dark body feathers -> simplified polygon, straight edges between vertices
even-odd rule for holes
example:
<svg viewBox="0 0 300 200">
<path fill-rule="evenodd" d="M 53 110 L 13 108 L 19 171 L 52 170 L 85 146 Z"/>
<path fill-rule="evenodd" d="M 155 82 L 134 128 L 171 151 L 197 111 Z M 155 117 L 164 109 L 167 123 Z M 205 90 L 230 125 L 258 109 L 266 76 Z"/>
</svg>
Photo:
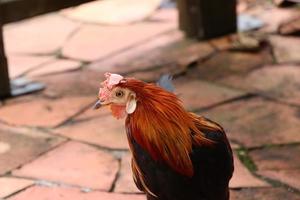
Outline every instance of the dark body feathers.
<svg viewBox="0 0 300 200">
<path fill-rule="evenodd" d="M 140 145 L 134 139 L 131 134 L 131 130 L 127 128 L 128 139 L 132 149 L 134 161 L 143 175 L 143 185 L 138 176 L 135 181 L 138 188 L 143 191 L 147 192 L 144 186 L 146 185 L 147 189 L 157 196 L 156 197 L 148 193 L 146 198 L 149 200 L 229 200 L 229 193 L 228 184 L 233 172 L 233 162 L 232 151 L 225 134 L 223 130 L 216 130 L 206 129 L 202 127 L 197 127 L 204 133 L 205 137 L 215 142 L 210 146 L 193 145 L 190 155 L 194 169 L 194 174 L 192 177 L 188 177 L 175 171 L 163 161 L 157 161 L 153 160 L 150 154 Z"/>
</svg>

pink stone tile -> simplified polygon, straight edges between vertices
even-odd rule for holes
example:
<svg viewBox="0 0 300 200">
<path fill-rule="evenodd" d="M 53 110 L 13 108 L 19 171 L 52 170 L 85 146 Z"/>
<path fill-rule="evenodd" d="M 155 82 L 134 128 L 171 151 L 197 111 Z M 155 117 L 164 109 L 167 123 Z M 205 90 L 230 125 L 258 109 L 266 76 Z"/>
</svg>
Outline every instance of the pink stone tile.
<svg viewBox="0 0 300 200">
<path fill-rule="evenodd" d="M 287 63 L 300 62 L 300 55 L 296 52 L 299 52 L 300 50 L 300 38 L 298 37 L 291 37 L 275 36 L 271 36 L 269 39 L 270 42 L 273 47 L 274 54 L 277 62 L 280 63 Z"/>
<path fill-rule="evenodd" d="M 293 169 L 300 169 L 300 158 L 294 155 L 296 155 L 300 153 L 300 145 L 289 145 L 285 146 L 282 146 L 268 147 L 251 151 L 249 154 L 255 163 L 257 163 L 258 170 L 273 170 L 275 171 Z"/>
<path fill-rule="evenodd" d="M 74 122 L 81 121 L 86 121 L 94 118 L 101 117 L 105 117 L 110 116 L 112 115 L 110 109 L 104 108 L 96 110 L 92 108 L 94 107 L 92 106 L 89 108 L 88 108 L 83 112 L 77 116 L 73 119 Z M 96 103 L 96 100 L 95 101 Z"/>
<path fill-rule="evenodd" d="M 29 76 L 42 76 L 51 74 L 67 72 L 76 70 L 80 69 L 81 63 L 76 61 L 69 60 L 63 59 L 57 59 L 59 60 L 54 60 L 53 62 L 46 64 L 29 72 Z"/>
<path fill-rule="evenodd" d="M 300 169 L 293 169 L 289 170 L 281 170 L 277 171 L 267 170 L 259 171 L 258 174 L 264 177 L 284 183 L 290 186 L 299 190 L 300 188 Z"/>
<path fill-rule="evenodd" d="M 3 198 L 8 196 L 25 188 L 33 184 L 34 182 L 29 180 L 16 178 L 8 177 L 0 177 L 0 198 Z"/>
<path fill-rule="evenodd" d="M 121 163 L 121 169 L 118 180 L 117 180 L 114 191 L 120 193 L 139 193 L 142 191 L 139 191 L 134 182 L 133 179 L 131 165 L 131 155 L 129 154 L 127 154 L 123 156 Z"/>
<path fill-rule="evenodd" d="M 221 124 L 225 129 L 229 138 L 234 141 L 238 142 L 238 143 L 247 147 L 257 147 L 272 144 L 286 144 L 300 141 L 300 137 L 299 133 L 300 123 L 297 109 L 293 107 L 258 98 L 249 99 L 238 101 L 211 109 L 201 114 Z"/>
<path fill-rule="evenodd" d="M 262 30 L 266 32 L 277 32 L 279 26 L 286 21 L 296 17 L 300 15 L 297 9 L 292 8 L 277 8 L 275 7 L 273 8 L 260 13 L 260 16 L 257 16 L 261 19 L 266 23 L 266 25 Z"/>
<path fill-rule="evenodd" d="M 56 126 L 68 119 L 85 107 L 93 102 L 94 98 L 92 97 L 64 97 L 66 98 L 55 99 L 51 100 L 47 99 L 38 98 L 31 101 L 17 103 L 1 107 L 0 110 L 0 119 L 10 124 L 30 126 L 51 127 Z"/>
<path fill-rule="evenodd" d="M 278 30 L 281 35 L 297 35 L 300 31 L 300 16 L 299 16 L 295 18 L 290 20 L 285 23 L 281 24 L 281 25 Z"/>
<path fill-rule="evenodd" d="M 53 13 L 28 19 L 20 22 L 14 23 L 4 26 L 4 41 L 6 49 L 8 53 L 23 53 L 46 54 L 53 53 L 61 48 L 64 43 L 68 37 L 72 33 L 79 27 L 78 23 L 72 21 L 60 16 L 56 13 Z"/>
<path fill-rule="evenodd" d="M 109 71 L 117 73 L 124 73 L 130 76 L 147 81 L 156 81 L 163 74 L 168 73 L 174 75 L 184 73 L 189 65 L 207 57 L 213 53 L 214 51 L 213 47 L 208 43 L 204 42 L 199 42 L 183 39 L 181 34 L 177 31 L 173 31 L 162 35 L 141 45 L 135 47 L 130 50 L 124 52 L 120 55 L 113 56 L 108 59 L 98 61 L 91 64 L 90 68 L 99 72 L 102 73 Z"/>
<path fill-rule="evenodd" d="M 10 55 L 9 53 L 8 57 L 9 73 L 9 74 L 11 78 L 15 78 L 16 77 L 24 74 L 27 72 L 36 68 L 53 60 L 55 58 L 51 56 L 38 56 L 18 55 Z"/>
<path fill-rule="evenodd" d="M 72 139 L 78 140 L 97 145 L 104 147 L 115 149 L 127 149 L 128 147 L 127 139 L 125 129 L 125 124 L 124 120 L 118 120 L 109 115 L 103 116 L 92 119 L 93 120 L 79 122 L 61 127 L 55 130 L 55 132 L 61 135 L 68 137 Z"/>
<path fill-rule="evenodd" d="M 118 170 L 118 161 L 110 154 L 87 145 L 76 142 L 68 142 L 42 156 L 30 163 L 17 170 L 13 171 L 14 175 L 25 177 L 30 177 L 44 180 L 48 180 L 67 184 L 90 188 L 104 190 L 108 191 L 111 187 L 114 179 Z"/>
<path fill-rule="evenodd" d="M 240 188 L 259 187 L 265 187 L 269 186 L 269 184 L 257 178 L 251 174 L 245 166 L 244 166 L 236 155 L 234 155 L 234 160 L 235 170 L 232 178 L 230 182 L 230 188 Z"/>
<path fill-rule="evenodd" d="M 190 110 L 197 109 L 210 106 L 220 102 L 235 98 L 244 94 L 244 93 L 238 90 L 231 89 L 217 85 L 216 84 L 198 80 L 191 80 L 184 79 L 176 81 L 175 82 L 175 86 L 176 90 L 175 93 L 177 93 L 179 97 L 183 102 L 186 108 Z"/>
<path fill-rule="evenodd" d="M 134 24 L 125 26 L 106 26 L 86 25 L 81 28 L 65 45 L 62 52 L 64 56 L 86 61 L 94 61 L 98 59 L 103 59 L 127 49 L 142 42 L 145 42 L 152 38 L 156 37 L 157 35 L 176 28 L 176 23 L 160 22 L 156 23 L 150 22 L 142 22 Z"/>
<path fill-rule="evenodd" d="M 258 168 L 258 174 L 268 178 L 282 182 L 290 186 L 295 188 L 300 189 L 300 160 L 299 156 L 300 150 L 300 145 L 289 145 L 287 146 L 281 146 L 271 147 L 260 149 L 254 150 L 250 152 L 250 155 L 256 164 Z"/>
<path fill-rule="evenodd" d="M 187 72 L 188 76 L 212 81 L 221 82 L 224 78 L 236 75 L 237 76 L 241 77 L 241 79 L 250 72 L 255 69 L 266 64 L 273 63 L 273 60 L 270 51 L 266 48 L 264 48 L 254 53 L 245 52 L 227 51 L 220 52 L 211 58 L 199 63 L 195 68 L 191 69 Z"/>
<path fill-rule="evenodd" d="M 94 191 L 92 192 L 81 192 L 81 191 L 77 189 L 67 188 L 57 188 L 59 187 L 50 188 L 38 186 L 36 186 L 28 189 L 8 199 L 11 200 L 47 200 L 51 199 L 56 200 L 146 200 L 146 199 L 144 195 L 132 195 L 122 194 L 110 193 Z"/>
<path fill-rule="evenodd" d="M 15 128 L 0 124 L 0 164 L 1 162 L 0 169 L 0 175 L 4 174 L 34 159 L 43 153 L 49 150 L 64 141 L 64 140 L 58 137 L 41 132 L 35 129 L 21 128 Z"/>
<path fill-rule="evenodd" d="M 295 192 L 285 188 L 274 188 L 268 187 L 270 188 L 249 188 L 238 190 L 232 190 L 230 194 L 230 199 L 233 200 L 286 200 L 296 200 L 300 199 L 300 195 Z"/>
<path fill-rule="evenodd" d="M 255 70 L 245 77 L 231 78 L 225 79 L 223 80 L 224 84 L 231 85 L 229 86 L 235 87 L 242 88 L 252 92 L 260 93 L 283 102 L 286 102 L 291 104 L 300 105 L 300 90 L 298 89 L 300 85 L 300 79 L 298 78 L 300 75 L 300 66 L 296 65 L 280 65 L 278 66 L 266 66 L 260 69 Z"/>
<path fill-rule="evenodd" d="M 149 1 L 147 0 L 124 0 L 120 1 L 112 0 L 110 1 L 94 1 L 80 5 L 76 7 L 67 9 L 68 10 L 63 11 L 63 14 L 72 19 L 81 21 L 89 23 L 93 23 L 113 25 L 121 25 L 134 23 L 143 20 L 153 14 L 160 5 L 162 0 Z M 101 13 L 101 15 L 98 14 Z"/>
<path fill-rule="evenodd" d="M 97 99 L 97 95 L 100 85 L 104 78 L 103 73 L 99 73 L 94 71 L 81 69 L 83 70 L 74 71 L 66 73 L 58 74 L 54 74 L 50 76 L 37 77 L 33 77 L 32 79 L 46 84 L 47 88 L 42 92 L 47 96 L 52 96 L 57 98 L 61 98 L 63 96 L 94 96 L 95 101 Z"/>
<path fill-rule="evenodd" d="M 155 64 L 156 60 L 160 55 L 168 46 L 175 45 L 183 40 L 183 35 L 179 30 L 176 30 L 160 35 L 152 39 L 127 50 L 111 56 L 105 59 L 97 61 L 93 63 L 88 67 L 100 73 L 108 72 L 107 71 L 114 73 L 126 73 L 137 70 L 146 69 L 150 66 Z M 140 60 L 146 60 L 150 61 L 150 63 L 142 65 L 137 66 L 137 65 L 132 66 L 134 62 L 138 61 Z M 148 55 L 146 59 L 144 55 Z"/>
</svg>

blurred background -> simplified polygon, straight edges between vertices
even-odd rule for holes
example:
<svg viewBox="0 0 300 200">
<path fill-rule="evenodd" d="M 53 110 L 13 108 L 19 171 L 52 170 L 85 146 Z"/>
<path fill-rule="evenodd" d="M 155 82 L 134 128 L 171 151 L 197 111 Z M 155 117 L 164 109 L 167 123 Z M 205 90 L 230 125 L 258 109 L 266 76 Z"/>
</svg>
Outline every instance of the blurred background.
<svg viewBox="0 0 300 200">
<path fill-rule="evenodd" d="M 82 0 L 0 0 L 0 189 L 0 199 L 19 200 L 142 200 L 146 198 L 133 185 L 130 164 L 130 156 L 123 121 L 112 118 L 107 110 L 95 111 L 91 109 L 97 97 L 98 89 L 104 78 L 104 72 L 110 72 L 130 76 L 149 82 L 156 82 L 162 74 L 173 74 L 177 93 L 187 109 L 216 121 L 224 127 L 230 140 L 235 156 L 235 173 L 230 183 L 232 200 L 300 200 L 300 7 L 296 1 L 272 0 L 222 0 L 188 0 L 100 0 L 96 1 Z"/>
</svg>

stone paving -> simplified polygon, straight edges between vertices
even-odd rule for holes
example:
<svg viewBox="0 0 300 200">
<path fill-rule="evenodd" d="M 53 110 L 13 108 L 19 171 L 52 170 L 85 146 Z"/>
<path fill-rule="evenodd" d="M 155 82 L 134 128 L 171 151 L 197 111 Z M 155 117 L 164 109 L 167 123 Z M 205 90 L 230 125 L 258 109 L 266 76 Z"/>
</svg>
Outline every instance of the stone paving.
<svg viewBox="0 0 300 200">
<path fill-rule="evenodd" d="M 239 0 L 238 12 L 255 16 L 266 24 L 262 28 L 246 33 L 235 34 L 207 41 L 198 42 L 186 39 L 177 28 L 177 17 L 175 8 L 165 8 L 157 10 L 148 18 L 134 23 L 117 26 L 105 25 L 67 18 L 73 13 L 73 9 L 56 12 L 4 26 L 5 47 L 8 53 L 9 69 L 11 78 L 22 77 L 45 83 L 47 88 L 42 92 L 7 100 L 0 102 L 0 199 L 19 200 L 97 200 L 141 200 L 146 198 L 134 185 L 131 174 L 130 155 L 125 133 L 123 120 L 115 121 L 106 109 L 95 111 L 90 108 L 96 99 L 99 84 L 103 79 L 103 73 L 107 71 L 119 73 L 149 81 L 156 81 L 163 73 L 171 73 L 175 78 L 176 93 L 182 100 L 187 109 L 210 118 L 220 123 L 225 129 L 234 150 L 235 172 L 230 184 L 232 200 L 300 200 L 300 42 L 298 22 L 300 14 L 299 6 L 280 8 L 268 1 Z"/>
</svg>

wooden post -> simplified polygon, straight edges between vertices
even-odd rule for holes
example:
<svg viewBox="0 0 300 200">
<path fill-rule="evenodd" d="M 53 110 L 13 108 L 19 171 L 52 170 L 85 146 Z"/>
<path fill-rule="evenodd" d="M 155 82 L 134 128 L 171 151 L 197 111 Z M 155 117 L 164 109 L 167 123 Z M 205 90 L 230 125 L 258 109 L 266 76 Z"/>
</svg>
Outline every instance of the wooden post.
<svg viewBox="0 0 300 200">
<path fill-rule="evenodd" d="M 200 40 L 212 38 L 236 32 L 237 28 L 236 0 L 178 0 L 179 18 L 179 25 L 180 29 L 184 31 L 187 37 L 200 39 Z"/>
<path fill-rule="evenodd" d="M 4 48 L 2 27 L 1 18 L 0 19 L 0 99 L 2 99 L 5 97 L 11 96 L 10 95 L 10 84 L 8 70 L 7 60 L 5 54 Z"/>
</svg>

